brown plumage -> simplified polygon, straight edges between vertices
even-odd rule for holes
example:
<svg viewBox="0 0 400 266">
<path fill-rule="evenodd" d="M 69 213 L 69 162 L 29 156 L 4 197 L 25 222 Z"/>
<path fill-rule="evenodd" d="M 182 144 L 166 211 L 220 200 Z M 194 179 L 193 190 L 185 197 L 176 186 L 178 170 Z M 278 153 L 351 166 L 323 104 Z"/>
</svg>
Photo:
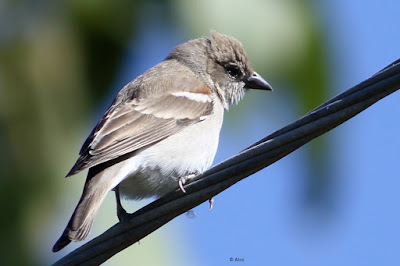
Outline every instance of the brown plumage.
<svg viewBox="0 0 400 266">
<path fill-rule="evenodd" d="M 85 238 L 89 232 L 96 213 L 108 191 L 116 188 L 126 197 L 134 199 L 155 196 L 161 196 L 177 188 L 178 181 L 202 172 L 210 166 L 215 155 L 223 116 L 223 110 L 236 103 L 243 97 L 246 89 L 251 88 L 272 90 L 269 84 L 252 69 L 242 45 L 235 39 L 212 31 L 211 38 L 201 38 L 189 41 L 175 47 L 165 60 L 130 82 L 120 91 L 107 111 L 82 146 L 78 160 L 67 175 L 73 175 L 85 169 L 90 168 L 81 198 L 64 232 L 53 248 L 54 253 L 73 241 L 79 241 Z"/>
</svg>

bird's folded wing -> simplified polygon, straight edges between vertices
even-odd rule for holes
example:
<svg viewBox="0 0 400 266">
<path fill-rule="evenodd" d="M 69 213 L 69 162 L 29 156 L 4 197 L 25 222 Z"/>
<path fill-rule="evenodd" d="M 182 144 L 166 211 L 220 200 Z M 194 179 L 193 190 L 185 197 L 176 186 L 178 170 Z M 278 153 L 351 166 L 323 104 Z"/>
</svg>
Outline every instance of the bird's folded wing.
<svg viewBox="0 0 400 266">
<path fill-rule="evenodd" d="M 178 132 L 189 125 L 199 122 L 207 118 L 213 111 L 213 101 L 211 95 L 211 90 L 201 82 L 197 81 L 192 84 L 185 84 L 190 87 L 182 88 L 170 89 L 165 93 L 157 96 L 153 95 L 143 99 L 130 99 L 116 105 L 112 105 L 91 133 L 81 149 L 79 158 L 67 176 L 75 174 L 83 170 L 119 157 L 135 151 L 139 149 L 158 142 Z"/>
</svg>

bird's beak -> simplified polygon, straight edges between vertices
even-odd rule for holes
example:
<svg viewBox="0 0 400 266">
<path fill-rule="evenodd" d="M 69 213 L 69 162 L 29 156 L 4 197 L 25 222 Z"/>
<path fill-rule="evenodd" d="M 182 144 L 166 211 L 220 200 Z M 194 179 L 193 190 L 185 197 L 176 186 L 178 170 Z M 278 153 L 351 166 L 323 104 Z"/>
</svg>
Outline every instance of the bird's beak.
<svg viewBox="0 0 400 266">
<path fill-rule="evenodd" d="M 254 71 L 251 75 L 246 81 L 245 79 L 245 87 L 249 89 L 256 89 L 273 91 L 273 89 L 271 85 L 265 80 L 256 72 Z"/>
</svg>

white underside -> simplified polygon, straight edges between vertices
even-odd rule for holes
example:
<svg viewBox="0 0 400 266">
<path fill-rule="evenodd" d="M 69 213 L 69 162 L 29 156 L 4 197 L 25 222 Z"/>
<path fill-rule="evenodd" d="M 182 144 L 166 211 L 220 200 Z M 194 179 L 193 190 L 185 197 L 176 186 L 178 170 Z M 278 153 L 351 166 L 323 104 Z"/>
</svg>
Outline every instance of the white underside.
<svg viewBox="0 0 400 266">
<path fill-rule="evenodd" d="M 198 123 L 190 126 L 178 133 L 156 144 L 138 151 L 134 156 L 110 167 L 106 169 L 108 178 L 112 178 L 111 189 L 119 185 L 120 194 L 125 198 L 132 199 L 141 199 L 155 196 L 159 197 L 178 188 L 178 180 L 180 177 L 203 172 L 210 167 L 216 154 L 223 115 L 223 107 L 219 105 L 219 108 L 215 108 L 215 116 Z"/>
</svg>

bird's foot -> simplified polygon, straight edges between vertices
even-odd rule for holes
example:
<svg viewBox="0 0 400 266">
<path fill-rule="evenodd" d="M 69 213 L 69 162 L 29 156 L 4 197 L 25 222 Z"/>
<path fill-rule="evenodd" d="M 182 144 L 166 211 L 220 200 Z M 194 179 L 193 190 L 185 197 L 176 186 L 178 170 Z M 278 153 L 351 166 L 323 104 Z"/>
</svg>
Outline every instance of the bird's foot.
<svg viewBox="0 0 400 266">
<path fill-rule="evenodd" d="M 186 191 L 184 187 L 184 185 L 185 185 L 190 182 L 190 180 L 197 176 L 197 174 L 189 174 L 191 175 L 187 175 L 179 178 L 178 181 L 178 185 L 180 190 L 184 193 L 186 193 Z"/>
</svg>

